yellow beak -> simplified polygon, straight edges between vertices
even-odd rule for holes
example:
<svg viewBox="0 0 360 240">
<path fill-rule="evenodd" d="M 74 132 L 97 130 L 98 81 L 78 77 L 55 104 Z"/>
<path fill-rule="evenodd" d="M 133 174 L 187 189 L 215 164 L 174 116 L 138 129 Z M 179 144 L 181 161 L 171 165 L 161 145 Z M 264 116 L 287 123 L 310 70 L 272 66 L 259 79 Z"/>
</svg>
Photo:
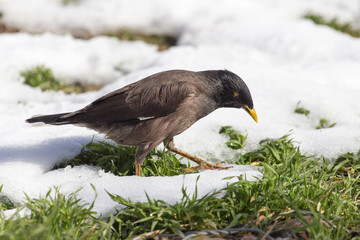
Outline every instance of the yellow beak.
<svg viewBox="0 0 360 240">
<path fill-rule="evenodd" d="M 258 120 L 256 112 L 254 108 L 250 109 L 249 107 L 245 105 L 245 109 L 248 114 L 253 118 L 256 123 L 258 123 Z"/>
</svg>

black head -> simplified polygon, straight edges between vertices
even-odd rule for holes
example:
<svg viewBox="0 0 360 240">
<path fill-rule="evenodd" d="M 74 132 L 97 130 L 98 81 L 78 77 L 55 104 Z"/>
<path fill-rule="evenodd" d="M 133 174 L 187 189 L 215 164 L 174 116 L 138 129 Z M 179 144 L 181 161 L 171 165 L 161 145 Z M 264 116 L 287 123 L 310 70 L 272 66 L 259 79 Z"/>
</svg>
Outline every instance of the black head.
<svg viewBox="0 0 360 240">
<path fill-rule="evenodd" d="M 220 98 L 221 103 L 219 104 L 223 107 L 227 107 L 242 108 L 257 122 L 257 117 L 256 113 L 254 109 L 252 98 L 249 90 L 247 86 L 243 80 L 237 75 L 229 71 L 225 70 L 217 70 L 218 78 L 221 80 L 223 88 Z"/>
</svg>

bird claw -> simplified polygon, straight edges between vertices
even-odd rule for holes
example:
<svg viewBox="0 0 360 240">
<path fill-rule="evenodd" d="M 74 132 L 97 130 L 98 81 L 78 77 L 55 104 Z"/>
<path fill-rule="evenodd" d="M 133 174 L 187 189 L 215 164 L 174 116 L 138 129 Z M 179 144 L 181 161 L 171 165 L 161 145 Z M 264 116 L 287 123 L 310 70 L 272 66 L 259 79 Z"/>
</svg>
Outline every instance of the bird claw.
<svg viewBox="0 0 360 240">
<path fill-rule="evenodd" d="M 201 162 L 198 167 L 186 168 L 183 170 L 188 173 L 200 170 L 225 170 L 231 168 L 231 166 L 227 167 L 222 167 L 221 164 L 223 163 L 211 164 L 205 162 Z"/>
</svg>

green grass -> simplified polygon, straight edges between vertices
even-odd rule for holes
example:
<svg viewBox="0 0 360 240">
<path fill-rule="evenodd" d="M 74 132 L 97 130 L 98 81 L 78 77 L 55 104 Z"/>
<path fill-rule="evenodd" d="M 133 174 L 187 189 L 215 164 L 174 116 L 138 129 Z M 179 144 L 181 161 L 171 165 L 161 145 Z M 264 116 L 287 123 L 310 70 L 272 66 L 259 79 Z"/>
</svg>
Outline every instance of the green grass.
<svg viewBox="0 0 360 240">
<path fill-rule="evenodd" d="M 138 203 L 109 192 L 111 199 L 125 206 L 114 215 L 107 219 L 96 219 L 91 206 L 83 204 L 76 198 L 75 194 L 65 197 L 57 190 L 54 198 L 51 194 L 39 199 L 27 199 L 25 206 L 31 210 L 31 214 L 24 218 L 0 219 L 0 239 L 39 239 L 44 236 L 49 239 L 125 239 L 141 234 L 145 236 L 153 236 L 157 235 L 171 238 L 201 231 L 221 229 L 230 232 L 233 238 L 239 238 L 245 234 L 260 238 L 267 234 L 273 238 L 280 237 L 292 239 L 360 239 L 360 151 L 356 153 L 348 153 L 341 156 L 331 165 L 323 158 L 308 156 L 301 153 L 288 136 L 277 139 L 264 139 L 257 150 L 239 155 L 235 162 L 242 164 L 257 164 L 263 167 L 263 178 L 255 182 L 248 182 L 239 175 L 236 181 L 220 191 L 210 192 L 206 196 L 190 195 L 183 188 L 183 196 L 180 202 L 172 204 L 160 200 L 148 198 L 148 202 Z M 106 162 L 115 159 L 114 165 L 109 166 L 119 167 L 116 158 L 121 155 L 128 159 L 132 157 L 134 149 L 119 149 L 115 146 L 101 143 L 91 143 L 83 149 L 83 153 L 87 151 L 99 153 L 109 152 L 112 157 L 99 160 Z M 155 150 L 156 158 L 167 158 L 166 152 Z M 95 160 L 99 155 L 85 155 Z M 224 128 L 232 131 L 232 135 L 241 134 L 229 128 Z M 154 174 L 162 174 L 161 170 Z M 16 236 L 11 238 L 5 236 Z"/>
<path fill-rule="evenodd" d="M 146 232 L 151 232 L 155 230 L 167 230 L 171 232 L 180 234 L 184 231 L 188 231 L 196 229 L 214 229 L 219 223 L 214 218 L 214 204 L 216 205 L 221 204 L 216 197 L 219 193 L 217 192 L 211 193 L 198 199 L 197 194 L 190 196 L 186 193 L 186 189 L 182 189 L 183 195 L 181 201 L 175 204 L 169 204 L 161 200 L 153 200 L 148 197 L 148 202 L 144 203 L 137 202 L 135 203 L 130 200 L 126 200 L 120 196 L 110 194 L 112 199 L 122 205 L 126 206 L 126 209 L 119 210 L 115 218 L 114 230 L 115 228 L 117 230 L 117 234 L 123 238 L 128 238 Z"/>
<path fill-rule="evenodd" d="M 319 129 L 331 128 L 333 127 L 337 124 L 335 123 L 331 123 L 328 119 L 324 118 L 322 118 L 319 120 L 319 124 L 314 128 Z M 302 102 L 299 101 L 294 111 L 295 113 L 304 115 L 308 117 L 311 111 L 305 108 L 300 106 L 300 103 Z"/>
<path fill-rule="evenodd" d="M 2 194 L 1 193 L 3 189 L 4 185 L 0 185 L 0 211 L 5 210 L 13 209 L 16 208 L 15 204 L 6 196 Z"/>
<path fill-rule="evenodd" d="M 315 128 L 318 129 L 331 128 L 335 126 L 337 124 L 335 123 L 329 123 L 331 122 L 327 119 L 323 118 L 319 120 L 319 125 Z"/>
<path fill-rule="evenodd" d="M 343 23 L 338 20 L 339 19 L 334 18 L 330 20 L 327 20 L 322 16 L 318 14 L 312 13 L 308 13 L 304 15 L 305 20 L 306 19 L 308 19 L 315 23 L 315 24 L 327 26 L 336 30 L 347 34 L 353 37 L 360 37 L 360 29 L 353 27 L 351 23 Z"/>
<path fill-rule="evenodd" d="M 158 46 L 158 50 L 161 51 L 165 50 L 172 46 L 176 45 L 177 40 L 176 38 L 172 36 L 150 34 L 138 33 L 140 32 L 135 32 L 129 29 L 123 29 L 125 30 L 120 30 L 114 33 L 107 34 L 109 35 L 107 36 L 115 37 L 123 41 L 143 41 L 150 44 L 156 45 Z"/>
<path fill-rule="evenodd" d="M 68 165 L 75 166 L 86 164 L 96 166 L 100 166 L 104 171 L 112 173 L 119 176 L 135 175 L 134 161 L 136 148 L 134 147 L 126 147 L 118 145 L 113 145 L 106 142 L 91 142 L 85 145 L 84 145 L 80 153 L 72 159 L 64 162 L 54 168 L 62 168 Z M 182 164 L 173 153 L 163 150 L 153 149 L 148 155 L 142 165 L 142 172 L 143 176 L 172 176 L 182 174 L 184 174 L 184 169 L 190 165 Z"/>
<path fill-rule="evenodd" d="M 229 139 L 226 143 L 226 144 L 229 148 L 236 149 L 236 150 L 239 149 L 243 148 L 245 145 L 246 140 L 247 136 L 245 136 L 236 131 L 237 130 L 232 129 L 232 127 L 228 126 L 223 126 L 218 133 L 227 135 L 229 138 Z"/>
<path fill-rule="evenodd" d="M 64 6 L 69 5 L 75 4 L 79 4 L 82 0 L 62 0 L 62 3 Z"/>
<path fill-rule="evenodd" d="M 312 239 L 349 239 L 360 231 L 359 195 L 360 191 L 358 170 L 360 166 L 359 157 L 351 154 L 342 156 L 346 161 L 340 158 L 334 166 L 329 166 L 321 159 L 302 155 L 286 136 L 277 140 L 264 140 L 258 150 L 246 154 L 240 157 L 239 162 L 248 163 L 259 162 L 264 168 L 264 178 L 256 182 L 250 182 L 242 179 L 224 189 L 226 193 L 224 197 L 217 198 L 219 192 L 209 193 L 206 197 L 188 196 L 185 192 L 181 203 L 171 205 L 159 200 L 149 199 L 147 203 L 134 203 L 119 196 L 113 196 L 111 198 L 128 207 L 119 211 L 116 220 L 115 228 L 122 237 L 127 237 L 146 232 L 165 229 L 170 232 L 174 233 L 205 229 L 220 229 L 238 226 L 243 226 L 260 229 L 266 232 L 272 227 L 274 236 L 283 236 L 284 232 L 291 230 L 293 235 L 303 230 Z M 346 162 L 349 169 L 355 164 L 357 169 L 347 171 L 343 167 Z M 302 227 L 295 227 L 289 224 L 295 220 Z M 202 209 L 201 219 L 196 218 Z M 319 161 L 323 161 L 320 165 Z"/>
<path fill-rule="evenodd" d="M 300 100 L 297 104 L 297 105 L 294 111 L 295 113 L 300 114 L 307 116 L 310 114 L 310 110 L 307 109 L 303 107 L 300 107 L 300 102 L 301 104 Z"/>
<path fill-rule="evenodd" d="M 7 220 L 0 211 L 0 239 L 8 240 L 35 239 L 45 239 L 50 240 L 55 239 L 110 239 L 111 233 L 111 226 L 109 222 L 101 221 L 94 217 L 95 212 L 92 211 L 93 205 L 86 204 L 76 197 L 76 193 L 66 196 L 62 194 L 55 188 L 54 192 L 50 191 L 44 197 L 37 199 L 30 199 L 28 196 L 23 208 L 18 208 L 18 211 L 27 208 L 31 213 L 25 217 L 21 217 L 16 214 Z"/>
<path fill-rule="evenodd" d="M 20 74 L 24 79 L 24 84 L 28 85 L 32 87 L 38 87 L 43 91 L 47 91 L 51 90 L 56 91 L 62 91 L 66 93 L 73 93 L 71 92 L 80 93 L 99 89 L 99 87 L 93 86 L 83 86 L 79 84 L 67 84 L 63 81 L 57 78 L 53 75 L 52 70 L 42 65 L 40 65 L 21 72 Z"/>
</svg>

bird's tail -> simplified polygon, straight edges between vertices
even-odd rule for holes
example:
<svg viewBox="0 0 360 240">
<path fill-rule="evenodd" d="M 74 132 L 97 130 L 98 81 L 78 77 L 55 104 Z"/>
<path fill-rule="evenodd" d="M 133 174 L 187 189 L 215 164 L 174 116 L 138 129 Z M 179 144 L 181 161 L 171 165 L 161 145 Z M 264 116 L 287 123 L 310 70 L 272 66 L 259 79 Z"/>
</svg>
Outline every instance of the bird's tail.
<svg viewBox="0 0 360 240">
<path fill-rule="evenodd" d="M 47 115 L 43 115 L 33 116 L 33 117 L 26 120 L 26 122 L 31 123 L 36 123 L 41 122 L 46 124 L 57 125 L 69 124 L 74 123 L 65 115 L 69 115 L 71 113 L 61 113 L 59 114 Z"/>
</svg>

